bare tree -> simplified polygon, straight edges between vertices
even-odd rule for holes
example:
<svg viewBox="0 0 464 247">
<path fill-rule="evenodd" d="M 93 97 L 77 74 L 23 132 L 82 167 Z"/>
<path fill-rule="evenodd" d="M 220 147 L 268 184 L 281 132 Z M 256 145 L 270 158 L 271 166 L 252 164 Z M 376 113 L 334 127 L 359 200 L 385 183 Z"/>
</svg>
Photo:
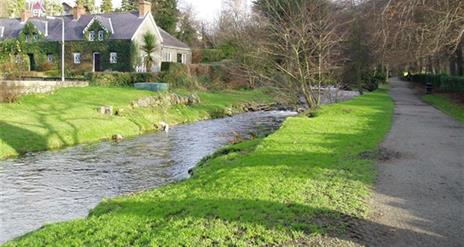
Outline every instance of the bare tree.
<svg viewBox="0 0 464 247">
<path fill-rule="evenodd" d="M 334 4 L 329 1 L 281 1 L 263 0 L 267 11 L 263 24 L 265 30 L 264 39 L 259 46 L 257 56 L 265 59 L 271 62 L 272 66 L 284 76 L 290 89 L 298 95 L 302 95 L 310 108 L 317 108 L 321 102 L 321 91 L 323 84 L 331 79 L 339 61 L 339 50 L 346 34 L 342 28 L 346 23 L 340 21 L 338 13 L 340 9 Z"/>
<path fill-rule="evenodd" d="M 461 49 L 464 32 L 464 2 L 460 0 L 372 0 L 365 3 L 371 7 L 369 12 L 373 14 L 371 21 L 375 24 L 372 29 L 376 34 L 379 52 L 382 54 L 382 58 L 390 63 L 399 63 L 408 64 L 415 67 L 420 70 L 435 70 L 434 66 L 442 58 L 444 53 L 448 56 L 455 56 L 457 52 Z"/>
</svg>

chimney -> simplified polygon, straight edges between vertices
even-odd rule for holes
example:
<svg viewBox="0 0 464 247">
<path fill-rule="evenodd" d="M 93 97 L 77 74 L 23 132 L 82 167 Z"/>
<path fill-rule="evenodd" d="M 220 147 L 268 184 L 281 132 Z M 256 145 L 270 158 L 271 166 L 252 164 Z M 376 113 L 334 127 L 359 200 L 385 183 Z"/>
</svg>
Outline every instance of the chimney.
<svg viewBox="0 0 464 247">
<path fill-rule="evenodd" d="M 81 6 L 78 5 L 73 8 L 73 19 L 75 20 L 79 20 L 81 16 L 85 15 L 86 13 L 86 9 L 82 6 Z"/>
<path fill-rule="evenodd" d="M 24 23 L 28 21 L 28 20 L 32 15 L 31 11 L 29 10 L 23 10 L 25 11 L 21 12 L 21 22 Z"/>
<path fill-rule="evenodd" d="M 151 2 L 146 1 L 142 0 L 139 0 L 139 8 L 138 6 L 139 12 L 139 17 L 145 17 L 151 10 Z"/>
</svg>

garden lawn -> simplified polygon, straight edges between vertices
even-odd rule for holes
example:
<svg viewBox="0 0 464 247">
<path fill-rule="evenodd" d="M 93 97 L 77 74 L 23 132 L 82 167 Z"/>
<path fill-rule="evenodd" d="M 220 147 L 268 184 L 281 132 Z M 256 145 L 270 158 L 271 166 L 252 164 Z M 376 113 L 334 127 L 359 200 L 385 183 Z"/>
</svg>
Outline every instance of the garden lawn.
<svg viewBox="0 0 464 247">
<path fill-rule="evenodd" d="M 367 212 L 366 200 L 375 177 L 375 171 L 373 157 L 380 143 L 391 127 L 393 104 L 386 90 L 380 90 L 347 102 L 323 107 L 317 118 L 292 117 L 288 119 L 277 132 L 265 138 L 248 141 L 222 149 L 201 163 L 195 170 L 192 178 L 156 189 L 132 195 L 105 200 L 91 212 L 88 218 L 50 225 L 6 244 L 6 246 L 197 246 L 308 245 L 323 235 L 336 236 L 343 234 L 344 224 L 348 218 L 363 218 Z"/>
<path fill-rule="evenodd" d="M 449 97 L 442 95 L 425 95 L 427 96 L 423 96 L 423 100 L 428 103 L 432 105 L 438 109 L 444 112 L 453 117 L 462 123 L 464 123 L 464 105 L 460 105 L 456 103 L 453 102 Z"/>
<path fill-rule="evenodd" d="M 195 121 L 223 115 L 226 109 L 232 108 L 238 111 L 238 106 L 245 103 L 271 103 L 271 97 L 265 94 L 262 90 L 244 91 L 199 92 L 202 103 L 194 106 L 182 106 L 147 108 L 132 110 L 129 107 L 131 101 L 148 96 L 155 95 L 156 93 L 128 88 L 111 88 L 87 87 L 85 88 L 69 88 L 58 90 L 54 95 L 34 95 L 22 97 L 18 102 L 12 104 L 0 103 L 0 159 L 21 154 L 26 152 L 60 148 L 66 146 L 97 141 L 103 139 L 108 139 L 117 133 L 127 137 L 138 135 L 155 128 L 154 124 L 164 121 L 173 124 Z M 98 108 L 109 104 L 116 109 L 125 109 L 121 116 L 111 116 L 100 114 Z M 181 91 L 180 94 L 188 95 L 187 91 Z"/>
</svg>

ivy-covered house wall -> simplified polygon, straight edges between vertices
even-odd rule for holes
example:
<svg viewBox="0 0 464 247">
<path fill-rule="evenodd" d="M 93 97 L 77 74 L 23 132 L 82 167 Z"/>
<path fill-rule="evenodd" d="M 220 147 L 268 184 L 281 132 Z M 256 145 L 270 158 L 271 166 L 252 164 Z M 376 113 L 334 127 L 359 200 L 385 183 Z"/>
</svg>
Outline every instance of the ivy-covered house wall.
<svg viewBox="0 0 464 247">
<path fill-rule="evenodd" d="M 138 52 L 136 47 L 131 40 L 111 40 L 109 31 L 104 28 L 98 21 L 94 21 L 85 31 L 83 40 L 69 41 L 65 41 L 65 69 L 67 76 L 79 75 L 88 72 L 92 72 L 94 68 L 94 53 L 99 53 L 100 59 L 100 65 L 99 67 L 101 71 L 115 71 L 128 72 L 133 71 L 137 63 L 136 59 Z M 57 76 L 61 67 L 61 43 L 59 42 L 46 40 L 43 34 L 38 31 L 32 23 L 27 23 L 17 39 L 3 40 L 0 44 L 0 62 L 18 63 L 18 58 L 24 66 L 23 70 L 44 71 Z M 75 60 L 75 54 L 79 54 L 79 59 Z M 9 70 L 13 65 L 2 70 Z M 110 58 L 113 52 L 113 59 Z"/>
<path fill-rule="evenodd" d="M 100 63 L 102 71 L 115 71 L 128 72 L 133 71 L 135 64 L 135 49 L 130 40 L 108 40 L 106 41 L 95 42 L 87 41 L 72 41 L 65 43 L 65 60 L 66 68 L 71 72 L 77 74 L 93 71 L 94 61 L 94 53 L 100 53 Z M 110 57 L 110 53 L 117 53 L 117 58 L 115 62 L 111 64 Z M 80 58 L 79 64 L 75 59 L 75 54 L 79 54 Z"/>
</svg>

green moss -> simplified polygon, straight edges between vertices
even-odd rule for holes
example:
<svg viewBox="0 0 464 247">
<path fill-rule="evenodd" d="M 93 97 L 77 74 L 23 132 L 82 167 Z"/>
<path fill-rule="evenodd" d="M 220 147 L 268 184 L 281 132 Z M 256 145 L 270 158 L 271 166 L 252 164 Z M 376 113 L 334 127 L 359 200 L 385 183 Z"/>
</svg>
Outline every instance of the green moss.
<svg viewBox="0 0 464 247">
<path fill-rule="evenodd" d="M 270 97 L 260 91 L 242 91 L 198 92 L 203 103 L 189 107 L 182 106 L 151 108 L 143 108 L 130 110 L 129 105 L 131 101 L 155 94 L 155 93 L 127 88 L 115 88 L 90 87 L 86 88 L 71 88 L 58 90 L 54 95 L 34 95 L 21 98 L 17 103 L 9 104 L 0 104 L 0 159 L 32 151 L 55 149 L 80 143 L 94 142 L 103 139 L 107 139 L 116 134 L 121 134 L 125 136 L 135 136 L 154 129 L 156 124 L 163 120 L 172 124 L 188 122 L 215 117 L 217 113 L 233 106 L 251 102 L 267 103 L 271 101 Z M 121 116 L 108 116 L 98 113 L 98 107 L 111 104 L 115 110 L 124 109 Z M 181 91 L 180 94 L 188 95 L 193 92 Z"/>
<path fill-rule="evenodd" d="M 52 245 L 77 246 L 265 246 L 310 245 L 312 240 L 323 233 L 340 233 L 345 222 L 351 218 L 364 217 L 367 209 L 366 198 L 375 176 L 372 160 L 361 159 L 360 153 L 375 150 L 390 128 L 393 111 L 393 104 L 386 91 L 382 90 L 360 97 L 348 102 L 323 107 L 317 118 L 294 117 L 288 119 L 278 131 L 269 137 L 239 144 L 225 149 L 204 162 L 195 172 L 191 179 L 137 194 L 104 201 L 91 212 L 88 218 L 50 225 L 10 243 L 5 246 L 47 246 Z M 205 99 L 220 98 L 225 99 L 219 95 L 210 94 Z"/>
<path fill-rule="evenodd" d="M 463 123 L 464 123 L 464 106 L 453 102 L 451 99 L 445 96 L 441 95 L 427 95 L 423 97 L 424 101 L 432 105 L 442 111 L 457 119 L 459 121 Z"/>
</svg>

